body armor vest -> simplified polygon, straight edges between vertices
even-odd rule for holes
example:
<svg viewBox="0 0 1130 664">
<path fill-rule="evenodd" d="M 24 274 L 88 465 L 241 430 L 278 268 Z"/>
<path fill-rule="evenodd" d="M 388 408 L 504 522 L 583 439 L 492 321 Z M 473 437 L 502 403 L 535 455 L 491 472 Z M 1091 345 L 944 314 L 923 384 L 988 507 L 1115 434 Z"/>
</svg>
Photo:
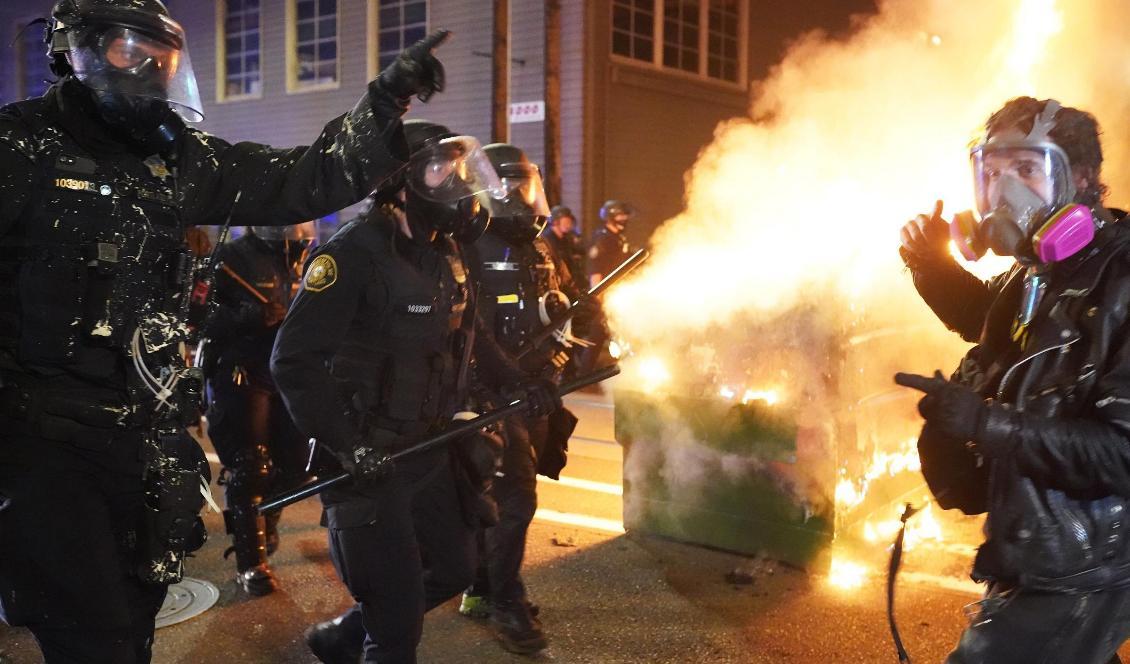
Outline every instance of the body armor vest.
<svg viewBox="0 0 1130 664">
<path fill-rule="evenodd" d="M 404 434 L 423 433 L 439 429 L 462 406 L 466 396 L 465 375 L 473 341 L 474 310 L 470 307 L 471 295 L 458 245 L 453 240 L 441 240 L 425 248 L 413 247 L 407 251 L 412 257 L 402 254 L 395 245 L 400 239 L 392 224 L 379 219 L 352 222 L 358 226 L 343 234 L 349 242 L 361 242 L 374 258 L 375 282 L 381 283 L 383 306 L 360 311 L 330 370 L 343 383 L 345 395 L 362 418 L 362 427 L 378 427 Z"/>
<path fill-rule="evenodd" d="M 541 331 L 548 322 L 547 318 L 569 306 L 568 298 L 562 293 L 555 264 L 550 251 L 543 239 L 537 237 L 533 242 L 514 245 L 489 232 L 468 248 L 467 254 L 477 281 L 480 285 L 479 309 L 482 320 L 492 328 L 497 341 L 505 351 L 517 353 L 529 338 Z M 522 361 L 524 369 L 541 367 L 545 359 L 541 353 L 533 353 Z"/>
<path fill-rule="evenodd" d="M 144 351 L 152 354 L 182 341 L 186 333 L 181 309 L 191 283 L 192 262 L 187 251 L 177 200 L 175 173 L 156 155 L 144 160 L 130 153 L 92 156 L 58 126 L 46 101 L 38 98 L 0 109 L 0 117 L 14 118 L 31 132 L 35 157 L 35 179 L 30 200 L 9 233 L 0 240 L 0 281 L 7 292 L 0 294 L 0 345 L 12 350 L 22 365 L 65 366 L 74 362 L 83 348 L 102 348 L 129 353 L 137 331 Z"/>
</svg>

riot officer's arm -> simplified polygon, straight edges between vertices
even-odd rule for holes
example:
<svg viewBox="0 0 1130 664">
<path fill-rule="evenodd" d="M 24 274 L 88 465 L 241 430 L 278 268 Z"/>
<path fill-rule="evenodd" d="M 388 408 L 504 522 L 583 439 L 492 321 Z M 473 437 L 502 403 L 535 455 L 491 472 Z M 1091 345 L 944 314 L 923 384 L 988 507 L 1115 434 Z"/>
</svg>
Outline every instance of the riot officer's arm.
<svg viewBox="0 0 1130 664">
<path fill-rule="evenodd" d="M 322 217 L 361 200 L 404 165 L 408 157 L 400 116 L 405 109 L 394 99 L 386 96 L 371 101 L 367 93 L 351 112 L 329 122 L 313 145 L 284 150 L 254 143 L 229 144 L 211 135 L 193 131 L 186 140 L 182 179 L 186 198 L 184 207 L 189 223 L 201 225 L 222 225 L 230 218 L 232 225 L 288 225 Z"/>
<path fill-rule="evenodd" d="M 350 242 L 330 242 L 307 266 L 302 286 L 278 333 L 271 359 L 271 371 L 283 399 L 295 423 L 304 434 L 317 438 L 321 443 L 336 449 L 347 448 L 358 436 L 346 415 L 347 409 L 337 384 L 330 372 L 331 361 L 337 353 L 362 306 L 375 306 L 366 292 L 372 292 L 372 272 L 369 258 L 364 248 Z"/>
<path fill-rule="evenodd" d="M 362 199 L 405 165 L 409 155 L 401 121 L 413 95 L 424 101 L 445 88 L 444 69 L 433 53 L 448 37 L 447 30 L 437 30 L 407 48 L 367 86 L 366 91 L 348 113 L 329 122 L 317 140 L 309 147 L 279 150 L 252 143 L 229 144 L 201 132 L 189 132 L 181 162 L 191 200 L 186 206 L 192 224 L 222 225 L 229 217 L 233 225 L 288 225 L 322 217 Z"/>
<path fill-rule="evenodd" d="M 16 130 L 9 131 L 0 124 L 0 236 L 5 235 L 23 211 L 29 200 L 33 179 L 34 165 L 29 154 L 19 147 L 29 145 L 20 139 Z"/>
</svg>

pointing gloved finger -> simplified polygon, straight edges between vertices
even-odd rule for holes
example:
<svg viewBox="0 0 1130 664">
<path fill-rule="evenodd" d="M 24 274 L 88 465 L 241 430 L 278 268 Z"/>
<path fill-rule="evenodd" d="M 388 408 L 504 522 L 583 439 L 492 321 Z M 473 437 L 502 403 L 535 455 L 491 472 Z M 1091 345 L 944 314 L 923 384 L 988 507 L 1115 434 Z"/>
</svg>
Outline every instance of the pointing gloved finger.
<svg viewBox="0 0 1130 664">
<path fill-rule="evenodd" d="M 941 377 L 940 372 L 936 372 L 935 376 L 930 377 L 909 373 L 900 372 L 895 374 L 894 380 L 898 385 L 918 390 L 928 394 L 935 390 L 947 381 Z"/>
<path fill-rule="evenodd" d="M 418 59 L 430 52 L 436 49 L 448 40 L 451 34 L 451 30 L 439 29 L 434 31 L 421 40 L 417 42 L 409 48 L 409 53 L 414 59 Z"/>
</svg>

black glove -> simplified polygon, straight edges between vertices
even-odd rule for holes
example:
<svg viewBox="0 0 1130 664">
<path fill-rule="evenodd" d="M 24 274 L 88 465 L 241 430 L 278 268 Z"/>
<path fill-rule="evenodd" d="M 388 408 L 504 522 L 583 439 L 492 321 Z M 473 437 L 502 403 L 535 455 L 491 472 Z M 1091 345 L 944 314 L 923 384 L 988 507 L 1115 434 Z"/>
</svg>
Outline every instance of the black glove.
<svg viewBox="0 0 1130 664">
<path fill-rule="evenodd" d="M 944 435 L 958 440 L 978 442 L 986 419 L 989 413 L 989 405 L 972 389 L 946 380 L 940 371 L 936 371 L 933 377 L 922 376 L 917 374 L 899 373 L 895 374 L 895 382 L 900 385 L 921 391 L 927 394 L 919 401 L 918 408 L 922 417 Z"/>
<path fill-rule="evenodd" d="M 441 29 L 433 32 L 400 53 L 395 60 L 378 75 L 378 80 L 382 89 L 394 97 L 405 101 L 414 95 L 423 102 L 427 102 L 435 93 L 443 91 L 445 84 L 445 72 L 442 63 L 434 56 L 433 51 L 445 42 L 451 31 Z"/>
<path fill-rule="evenodd" d="M 459 459 L 467 472 L 469 478 L 476 489 L 483 492 L 488 491 L 496 474 L 501 468 L 504 443 L 500 435 L 485 428 L 460 438 L 455 447 Z"/>
<path fill-rule="evenodd" d="M 372 483 L 385 477 L 392 471 L 393 463 L 389 457 L 365 442 L 357 442 L 347 451 L 335 449 L 330 450 L 340 463 L 342 467 L 353 479 L 356 484 Z"/>
<path fill-rule="evenodd" d="M 528 415 L 534 417 L 545 416 L 561 408 L 563 404 L 556 385 L 553 381 L 545 378 L 538 377 L 524 380 L 516 389 L 509 391 L 526 403 Z"/>
</svg>

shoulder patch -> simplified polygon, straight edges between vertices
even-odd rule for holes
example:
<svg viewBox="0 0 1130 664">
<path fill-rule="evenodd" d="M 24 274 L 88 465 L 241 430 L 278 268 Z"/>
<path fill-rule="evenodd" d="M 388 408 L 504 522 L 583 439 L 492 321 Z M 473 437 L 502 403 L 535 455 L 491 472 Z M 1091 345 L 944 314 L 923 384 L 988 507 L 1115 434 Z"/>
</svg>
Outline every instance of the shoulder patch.
<svg viewBox="0 0 1130 664">
<path fill-rule="evenodd" d="M 304 277 L 304 289 L 310 292 L 320 292 L 330 287 L 336 282 L 338 275 L 338 268 L 336 262 L 330 254 L 320 254 L 309 264 Z"/>
</svg>

